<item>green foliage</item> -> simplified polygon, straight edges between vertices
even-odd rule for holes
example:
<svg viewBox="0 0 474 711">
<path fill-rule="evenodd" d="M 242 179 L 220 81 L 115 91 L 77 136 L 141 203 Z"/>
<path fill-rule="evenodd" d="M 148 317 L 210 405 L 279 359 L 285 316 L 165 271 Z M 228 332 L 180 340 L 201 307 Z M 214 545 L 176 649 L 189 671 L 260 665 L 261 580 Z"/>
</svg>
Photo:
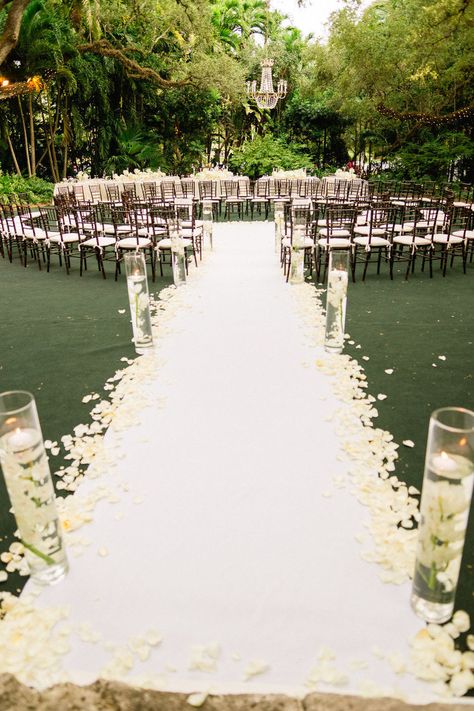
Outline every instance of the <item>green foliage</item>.
<svg viewBox="0 0 474 711">
<path fill-rule="evenodd" d="M 163 155 L 157 146 L 151 135 L 147 134 L 138 127 L 125 127 L 117 131 L 115 143 L 116 143 L 116 153 L 105 161 L 105 171 L 107 174 L 118 173 L 122 173 L 125 169 L 132 170 L 137 168 L 142 170 L 149 167 L 154 168 L 163 167 Z"/>
<path fill-rule="evenodd" d="M 448 180 L 453 177 L 450 173 L 450 167 L 461 159 L 470 160 L 474 159 L 474 140 L 459 132 L 444 132 L 437 136 L 428 139 L 421 144 L 407 143 L 398 151 L 393 165 L 401 177 L 418 179 L 428 176 L 433 179 L 442 178 Z"/>
<path fill-rule="evenodd" d="M 346 164 L 348 159 L 347 149 L 342 135 L 349 122 L 340 113 L 333 110 L 328 103 L 327 96 L 323 94 L 312 99 L 302 98 L 296 90 L 285 106 L 282 116 L 282 123 L 289 137 L 294 140 L 304 142 L 314 161 L 321 167 L 333 164 L 340 167 Z"/>
<path fill-rule="evenodd" d="M 229 161 L 230 168 L 235 171 L 247 175 L 252 179 L 256 179 L 264 175 L 271 173 L 273 169 L 291 170 L 301 168 L 311 169 L 313 164 L 309 155 L 305 154 L 302 145 L 287 142 L 282 138 L 277 138 L 269 134 L 262 136 L 257 136 L 252 140 L 245 141 L 241 147 L 233 153 Z"/>
<path fill-rule="evenodd" d="M 474 179 L 471 125 L 461 122 L 451 126 L 401 120 L 379 113 L 379 104 L 396 111 L 444 115 L 474 104 L 474 2 L 455 0 L 382 0 L 369 4 L 348 0 L 332 16 L 329 38 L 323 45 L 290 25 L 285 15 L 270 9 L 264 0 L 65 0 L 30 0 L 24 13 L 18 44 L 1 69 L 9 81 L 22 81 L 37 74 L 47 80 L 41 93 L 0 101 L 0 156 L 4 169 L 58 178 L 74 174 L 73 166 L 96 175 L 137 168 L 159 166 L 168 172 L 184 174 L 208 162 L 228 163 L 253 176 L 278 168 L 309 165 L 322 174 L 332 167 L 343 167 L 349 158 L 365 170 L 381 163 L 390 164 L 401 176 Z M 267 55 L 274 60 L 274 80 L 287 79 L 290 94 L 271 111 L 260 110 L 245 94 L 245 80 L 259 80 L 261 59 Z M 91 53 L 83 47 L 100 39 L 127 59 Z M 158 73 L 169 86 L 162 86 L 126 64 L 127 60 Z M 0 11 L 0 29 L 4 26 L 9 4 Z M 266 138 L 247 140 L 257 134 Z"/>
<path fill-rule="evenodd" d="M 48 181 L 38 178 L 24 178 L 23 176 L 2 174 L 0 176 L 0 201 L 6 200 L 10 197 L 18 197 L 20 193 L 24 194 L 31 204 L 50 203 L 52 199 L 54 186 Z"/>
</svg>

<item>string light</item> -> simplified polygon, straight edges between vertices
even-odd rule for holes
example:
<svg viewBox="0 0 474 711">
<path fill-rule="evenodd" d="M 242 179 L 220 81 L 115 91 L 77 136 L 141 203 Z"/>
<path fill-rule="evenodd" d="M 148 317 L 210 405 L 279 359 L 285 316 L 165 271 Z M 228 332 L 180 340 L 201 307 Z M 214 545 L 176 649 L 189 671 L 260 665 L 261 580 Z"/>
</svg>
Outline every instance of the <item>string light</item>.
<svg viewBox="0 0 474 711">
<path fill-rule="evenodd" d="M 444 115 L 445 116 L 426 113 L 408 112 L 399 112 L 382 105 L 378 105 L 377 109 L 379 113 L 388 117 L 404 121 L 412 121 L 436 127 L 459 123 L 472 124 L 474 121 L 474 106 L 466 107 L 457 111 Z"/>
<path fill-rule="evenodd" d="M 45 81 L 38 75 L 29 78 L 25 81 L 11 82 L 5 77 L 0 77 L 0 100 L 7 99 L 24 94 L 33 93 L 33 92 L 38 93 L 45 87 Z"/>
</svg>

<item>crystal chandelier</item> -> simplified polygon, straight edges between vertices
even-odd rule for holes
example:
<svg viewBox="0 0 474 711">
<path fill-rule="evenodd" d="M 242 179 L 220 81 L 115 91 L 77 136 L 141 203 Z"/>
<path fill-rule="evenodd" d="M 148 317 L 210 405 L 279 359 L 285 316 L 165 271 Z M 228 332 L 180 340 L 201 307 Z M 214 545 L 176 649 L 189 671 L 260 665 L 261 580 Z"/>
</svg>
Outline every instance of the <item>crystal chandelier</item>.
<svg viewBox="0 0 474 711">
<path fill-rule="evenodd" d="M 274 92 L 272 72 L 273 60 L 268 58 L 261 61 L 262 72 L 261 75 L 260 89 L 257 90 L 257 81 L 247 81 L 247 95 L 256 101 L 258 107 L 262 109 L 273 109 L 276 105 L 279 99 L 284 98 L 287 93 L 287 81 L 280 79 L 277 86 L 277 91 Z"/>
</svg>

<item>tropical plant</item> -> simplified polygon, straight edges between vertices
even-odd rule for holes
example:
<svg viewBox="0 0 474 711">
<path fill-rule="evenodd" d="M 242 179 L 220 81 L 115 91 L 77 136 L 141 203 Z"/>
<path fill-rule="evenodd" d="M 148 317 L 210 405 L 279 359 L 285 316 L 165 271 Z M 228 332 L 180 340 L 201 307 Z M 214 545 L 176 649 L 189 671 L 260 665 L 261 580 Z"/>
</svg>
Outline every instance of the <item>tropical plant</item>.
<svg viewBox="0 0 474 711">
<path fill-rule="evenodd" d="M 269 134 L 263 136 L 257 136 L 252 140 L 245 141 L 241 147 L 233 153 L 229 161 L 230 168 L 242 174 L 248 175 L 252 179 L 256 179 L 264 175 L 271 173 L 273 169 L 291 170 L 301 168 L 312 169 L 313 163 L 309 155 L 305 153 L 302 146 L 298 144 L 287 142 L 282 138 L 277 138 Z"/>
<path fill-rule="evenodd" d="M 0 201 L 5 201 L 12 197 L 24 196 L 31 204 L 46 203 L 50 203 L 52 199 L 54 186 L 52 183 L 35 177 L 31 178 L 26 178 L 16 175 L 8 175 L 0 174 Z"/>
</svg>

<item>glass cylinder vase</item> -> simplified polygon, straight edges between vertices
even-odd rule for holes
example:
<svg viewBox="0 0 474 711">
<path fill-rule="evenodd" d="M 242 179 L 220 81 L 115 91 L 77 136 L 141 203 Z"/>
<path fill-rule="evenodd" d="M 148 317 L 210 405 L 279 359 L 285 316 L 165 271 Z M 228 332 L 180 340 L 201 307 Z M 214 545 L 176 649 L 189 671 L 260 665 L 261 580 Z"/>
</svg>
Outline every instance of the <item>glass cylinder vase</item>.
<svg viewBox="0 0 474 711">
<path fill-rule="evenodd" d="M 186 261 L 185 246 L 183 238 L 181 234 L 179 221 L 176 219 L 169 222 L 171 249 L 172 268 L 174 285 L 178 287 L 186 283 Z"/>
<path fill-rule="evenodd" d="M 213 206 L 211 201 L 204 200 L 202 208 L 203 230 L 203 241 L 205 250 L 213 250 Z"/>
<path fill-rule="evenodd" d="M 0 392 L 0 462 L 22 543 L 25 549 L 25 555 L 33 579 L 40 584 L 52 584 L 64 577 L 68 570 L 68 564 L 62 535 L 61 526 L 55 503 L 55 495 L 35 402 L 33 395 L 23 391 Z"/>
<path fill-rule="evenodd" d="M 326 351 L 332 353 L 341 353 L 344 345 L 344 338 L 347 296 L 348 278 L 349 250 L 341 249 L 331 249 L 329 253 L 329 260 L 327 290 L 326 309 L 326 320 L 325 339 L 324 346 Z"/>
<path fill-rule="evenodd" d="M 304 252 L 307 224 L 307 212 L 300 210 L 293 210 L 291 214 L 291 253 L 289 282 L 292 284 L 299 284 L 304 282 Z"/>
<path fill-rule="evenodd" d="M 284 205 L 281 201 L 277 201 L 274 208 L 275 230 L 275 253 L 280 256 L 281 252 L 281 246 L 283 229 L 284 221 Z"/>
<path fill-rule="evenodd" d="M 149 298 L 145 256 L 140 252 L 133 252 L 124 256 L 131 317 L 134 343 L 136 352 L 143 355 L 147 350 L 153 346 L 152 328 L 149 304 Z"/>
<path fill-rule="evenodd" d="M 452 616 L 473 490 L 474 476 L 474 412 L 460 408 L 443 408 L 433 412 L 430 420 L 420 509 L 421 517 L 419 527 L 417 551 L 411 599 L 411 605 L 416 614 L 427 622 L 443 623 Z"/>
</svg>

